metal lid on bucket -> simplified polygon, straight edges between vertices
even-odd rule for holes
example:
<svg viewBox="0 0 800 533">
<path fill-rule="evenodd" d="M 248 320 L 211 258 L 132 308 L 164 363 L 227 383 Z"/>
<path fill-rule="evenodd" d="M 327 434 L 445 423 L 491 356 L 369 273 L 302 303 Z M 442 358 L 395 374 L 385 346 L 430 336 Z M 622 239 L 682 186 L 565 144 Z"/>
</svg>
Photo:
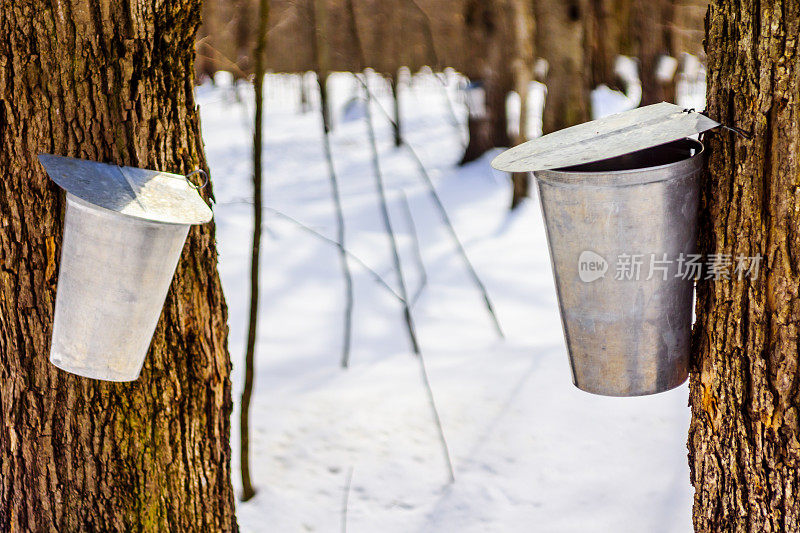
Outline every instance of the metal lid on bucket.
<svg viewBox="0 0 800 533">
<path fill-rule="evenodd" d="M 662 102 L 613 115 L 560 130 L 532 140 L 505 151 L 492 161 L 492 166 L 498 170 L 510 172 L 527 172 L 567 167 L 604 160 L 668 143 L 715 128 L 721 124 L 701 114 L 670 103 Z"/>
<path fill-rule="evenodd" d="M 39 159 L 52 180 L 69 193 L 93 205 L 133 217 L 151 221 L 174 224 L 200 224 L 209 222 L 214 214 L 199 194 L 195 186 L 184 176 L 151 170 L 109 164 L 48 154 L 40 154 Z"/>
</svg>

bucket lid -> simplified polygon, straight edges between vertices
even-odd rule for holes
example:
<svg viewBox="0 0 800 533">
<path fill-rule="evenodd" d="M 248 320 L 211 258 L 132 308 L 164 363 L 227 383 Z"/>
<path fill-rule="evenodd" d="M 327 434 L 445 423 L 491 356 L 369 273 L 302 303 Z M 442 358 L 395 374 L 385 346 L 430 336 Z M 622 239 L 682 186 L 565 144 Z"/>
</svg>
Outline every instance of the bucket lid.
<svg viewBox="0 0 800 533">
<path fill-rule="evenodd" d="M 67 192 L 91 204 L 125 215 L 156 222 L 179 224 L 202 224 L 211 220 L 214 214 L 185 176 L 131 167 L 122 167 L 115 165 L 42 153 L 38 157 L 51 179 Z"/>
<path fill-rule="evenodd" d="M 598 161 L 661 145 L 715 128 L 721 124 L 701 114 L 670 103 L 662 102 L 613 115 L 560 130 L 532 140 L 505 151 L 492 161 L 492 166 L 498 170 L 510 172 L 526 172 L 567 167 Z"/>
</svg>

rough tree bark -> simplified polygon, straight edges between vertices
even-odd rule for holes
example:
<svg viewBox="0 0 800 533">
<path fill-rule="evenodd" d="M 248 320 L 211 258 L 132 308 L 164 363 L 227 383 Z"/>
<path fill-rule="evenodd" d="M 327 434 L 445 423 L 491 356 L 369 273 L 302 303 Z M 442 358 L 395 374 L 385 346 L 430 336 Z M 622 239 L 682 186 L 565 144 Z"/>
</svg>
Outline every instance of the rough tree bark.
<svg viewBox="0 0 800 533">
<path fill-rule="evenodd" d="M 707 254 L 728 254 L 733 257 L 763 255 L 758 279 L 704 281 L 698 284 L 697 319 L 694 335 L 694 360 L 690 386 L 692 418 L 689 436 L 691 479 L 695 489 L 694 522 L 696 531 L 777 532 L 800 531 L 800 397 L 798 328 L 800 324 L 800 285 L 799 281 L 800 225 L 800 54 L 797 37 L 800 31 L 800 6 L 795 0 L 713 0 L 707 19 L 707 50 L 709 70 L 708 105 L 710 116 L 752 132 L 752 141 L 720 129 L 709 136 L 708 178 L 703 193 L 701 250 Z"/>
<path fill-rule="evenodd" d="M 200 1 L 85 3 L 45 0 L 4 3 L 0 11 L 0 192 L 0 531 L 228 531 L 236 529 L 229 463 L 230 361 L 226 345 L 227 313 L 216 268 L 217 259 L 213 223 L 191 229 L 140 379 L 131 383 L 109 383 L 78 377 L 56 369 L 48 361 L 62 230 L 63 192 L 47 178 L 35 155 L 44 152 L 182 173 L 205 165 L 199 118 L 193 97 L 193 41 L 199 21 Z"/>
</svg>

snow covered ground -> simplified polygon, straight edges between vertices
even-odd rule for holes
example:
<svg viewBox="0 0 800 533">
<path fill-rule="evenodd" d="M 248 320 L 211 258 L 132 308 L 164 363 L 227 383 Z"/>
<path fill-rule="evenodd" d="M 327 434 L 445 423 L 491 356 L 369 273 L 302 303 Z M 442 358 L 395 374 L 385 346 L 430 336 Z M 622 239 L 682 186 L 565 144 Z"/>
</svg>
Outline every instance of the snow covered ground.
<svg viewBox="0 0 800 533">
<path fill-rule="evenodd" d="M 344 490 L 351 477 L 347 513 L 348 532 L 682 532 L 690 530 L 691 493 L 685 446 L 689 416 L 686 385 L 662 395 L 629 399 L 604 398 L 581 392 L 571 384 L 540 212 L 534 197 L 509 215 L 510 184 L 506 176 L 490 169 L 491 154 L 464 168 L 457 167 L 463 134 L 454 124 L 439 82 L 427 75 L 403 91 L 401 103 L 406 135 L 429 169 L 459 233 L 496 306 L 507 339 L 499 339 L 407 152 L 393 146 L 389 124 L 376 112 L 381 159 L 408 284 L 413 292 L 420 279 L 401 196 L 406 193 L 417 229 L 429 282 L 414 311 L 419 338 L 455 467 L 455 483 L 450 485 L 419 368 L 408 342 L 399 304 L 365 271 L 352 262 L 356 288 L 351 368 L 340 369 L 344 288 L 336 249 L 273 214 L 266 213 L 255 387 L 251 416 L 251 458 L 257 497 L 238 506 L 238 521 L 245 532 L 341 531 Z M 234 364 L 234 401 L 239 403 L 247 319 L 249 252 L 251 229 L 251 106 L 236 100 L 233 88 L 205 86 L 198 88 L 206 147 L 215 187 L 220 269 L 230 313 L 230 349 Z M 267 79 L 264 159 L 265 203 L 334 239 L 336 228 L 317 112 L 300 113 L 298 79 L 274 75 Z M 341 111 L 355 90 L 350 78 L 341 74 L 333 83 L 334 114 L 333 153 L 342 188 L 349 250 L 396 286 L 388 243 L 380 220 L 365 125 L 357 106 Z M 233 413 L 234 485 L 239 493 L 237 412 Z M 392 109 L 387 90 L 374 82 L 383 107 Z M 463 121 L 463 104 L 455 103 L 456 116 Z M 243 85 L 239 93 L 249 101 L 252 93 Z"/>
</svg>

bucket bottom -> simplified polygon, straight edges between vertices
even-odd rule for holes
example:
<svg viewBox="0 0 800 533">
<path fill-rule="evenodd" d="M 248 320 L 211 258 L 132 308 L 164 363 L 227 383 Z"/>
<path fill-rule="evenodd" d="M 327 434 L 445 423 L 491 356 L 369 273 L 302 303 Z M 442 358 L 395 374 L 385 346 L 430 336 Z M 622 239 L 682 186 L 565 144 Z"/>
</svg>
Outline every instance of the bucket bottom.
<svg viewBox="0 0 800 533">
<path fill-rule="evenodd" d="M 598 387 L 596 383 L 580 383 L 573 379 L 573 383 L 575 387 L 585 392 L 601 396 L 612 397 L 634 397 L 647 396 L 669 391 L 682 385 L 688 380 L 688 373 L 679 377 L 668 383 L 661 384 L 648 388 L 633 389 L 631 388 L 623 389 L 603 387 Z"/>
<path fill-rule="evenodd" d="M 141 373 L 141 369 L 137 369 L 136 373 L 130 373 L 118 372 L 108 368 L 89 367 L 77 366 L 69 363 L 67 358 L 56 352 L 51 352 L 50 357 L 50 362 L 58 368 L 67 372 L 88 378 L 116 382 L 126 382 L 135 381 Z"/>
</svg>

